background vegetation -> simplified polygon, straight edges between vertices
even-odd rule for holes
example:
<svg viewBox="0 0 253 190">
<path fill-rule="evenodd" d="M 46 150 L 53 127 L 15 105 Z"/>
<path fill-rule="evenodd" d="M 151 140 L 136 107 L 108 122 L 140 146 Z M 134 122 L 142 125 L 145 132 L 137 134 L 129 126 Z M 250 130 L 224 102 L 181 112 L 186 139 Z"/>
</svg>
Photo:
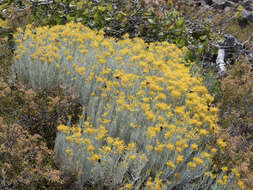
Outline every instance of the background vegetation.
<svg viewBox="0 0 253 190">
<path fill-rule="evenodd" d="M 47 4 L 36 2 L 13 0 L 3 0 L 0 6 L 0 61 L 1 89 L 0 108 L 1 126 L 5 135 L 1 136 L 2 142 L 12 142 L 6 135 L 6 125 L 11 126 L 18 124 L 17 130 L 28 131 L 30 136 L 38 134 L 42 137 L 38 141 L 43 141 L 48 145 L 41 150 L 51 149 L 55 138 L 57 121 L 65 123 L 70 114 L 72 123 L 76 122 L 81 109 L 80 105 L 75 101 L 75 97 L 63 95 L 61 87 L 53 92 L 34 92 L 20 84 L 16 84 L 9 78 L 15 44 L 13 40 L 13 35 L 19 26 L 23 28 L 29 23 L 34 26 L 64 24 L 70 21 L 79 21 L 93 29 L 104 29 L 106 35 L 121 38 L 126 32 L 132 37 L 139 36 L 147 42 L 160 41 L 167 41 L 175 43 L 179 47 L 186 46 L 188 51 L 185 57 L 185 65 L 191 67 L 192 72 L 202 75 L 209 92 L 216 97 L 213 103 L 218 106 L 220 111 L 220 124 L 224 131 L 219 135 L 225 138 L 230 146 L 216 159 L 217 165 L 223 166 L 224 162 L 237 166 L 247 186 L 252 189 L 252 171 L 253 165 L 252 148 L 252 70 L 246 57 L 240 56 L 235 63 L 225 78 L 217 78 L 210 65 L 202 67 L 206 57 L 215 57 L 217 53 L 217 43 L 223 38 L 218 31 L 223 31 L 222 24 L 218 24 L 216 28 L 211 27 L 215 23 L 223 23 L 228 18 L 233 18 L 233 14 L 221 16 L 217 14 L 211 22 L 206 19 L 202 24 L 198 18 L 194 18 L 188 6 L 179 2 L 159 3 L 139 1 L 135 4 L 131 1 L 83 1 L 53 1 L 53 3 Z M 24 168 L 28 167 L 26 160 L 22 160 L 23 155 L 17 163 L 9 163 L 1 166 L 3 172 L 0 178 L 1 184 L 7 188 L 18 183 L 22 174 L 14 173 L 13 167 L 17 164 Z M 59 185 L 61 181 L 48 182 L 48 176 L 38 174 L 35 179 L 42 179 L 29 181 L 22 188 L 31 188 L 31 183 L 36 183 L 34 187 L 42 187 L 51 183 L 53 189 L 55 183 L 59 184 L 54 188 L 64 188 L 69 187 L 73 177 L 69 174 L 63 186 Z M 252 33 L 250 25 L 245 28 L 239 26 L 235 17 L 226 28 L 226 32 L 230 32 L 243 41 Z M 48 168 L 52 167 L 51 171 L 56 171 L 56 167 L 50 160 Z M 6 184 L 8 177 L 17 180 Z M 35 142 L 34 147 L 39 147 Z M 7 157 L 1 157 L 4 161 Z M 39 163 L 37 167 L 43 167 Z M 19 156 L 25 153 L 21 152 Z"/>
</svg>

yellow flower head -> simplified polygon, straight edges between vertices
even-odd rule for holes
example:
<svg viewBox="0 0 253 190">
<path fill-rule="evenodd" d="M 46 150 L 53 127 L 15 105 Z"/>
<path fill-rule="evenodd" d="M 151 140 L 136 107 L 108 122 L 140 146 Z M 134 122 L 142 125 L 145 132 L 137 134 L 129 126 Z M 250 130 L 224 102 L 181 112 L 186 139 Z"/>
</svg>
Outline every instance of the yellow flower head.
<svg viewBox="0 0 253 190">
<path fill-rule="evenodd" d="M 202 165 L 204 163 L 203 160 L 197 157 L 194 157 L 193 160 L 195 162 L 199 165 Z"/>
<path fill-rule="evenodd" d="M 197 165 L 193 162 L 188 162 L 187 165 L 190 169 L 194 169 L 196 166 Z"/>
<path fill-rule="evenodd" d="M 67 155 L 67 156 L 71 156 L 73 153 L 70 149 L 66 149 L 65 152 Z"/>
<path fill-rule="evenodd" d="M 198 145 L 196 144 L 192 144 L 191 147 L 193 150 L 198 150 Z"/>
<path fill-rule="evenodd" d="M 166 164 L 169 168 L 174 169 L 175 168 L 175 164 L 171 161 L 168 161 Z"/>
<path fill-rule="evenodd" d="M 183 155 L 179 155 L 176 159 L 176 163 L 178 164 L 184 161 L 184 156 Z"/>
</svg>

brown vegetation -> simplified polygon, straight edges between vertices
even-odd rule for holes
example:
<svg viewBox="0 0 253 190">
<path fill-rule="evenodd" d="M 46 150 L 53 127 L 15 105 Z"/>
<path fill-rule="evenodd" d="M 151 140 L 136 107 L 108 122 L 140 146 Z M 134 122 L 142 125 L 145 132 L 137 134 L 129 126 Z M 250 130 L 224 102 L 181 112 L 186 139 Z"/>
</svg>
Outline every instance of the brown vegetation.
<svg viewBox="0 0 253 190">
<path fill-rule="evenodd" d="M 221 81 L 221 87 L 219 92 L 218 100 L 218 104 L 220 112 L 220 124 L 224 130 L 221 134 L 226 141 L 228 145 L 225 151 L 219 155 L 216 161 L 221 164 L 229 162 L 231 166 L 237 166 L 246 185 L 251 189 L 253 189 L 253 143 L 252 145 L 253 136 L 253 75 L 251 66 L 248 64 L 248 60 L 244 57 L 241 56 L 237 63 L 232 66 L 228 73 L 228 76 Z"/>
<path fill-rule="evenodd" d="M 40 135 L 30 135 L 28 131 L 21 126 L 17 124 L 9 125 L 5 124 L 2 117 L 0 117 L 0 156 L 1 160 L 0 167 L 0 189 L 11 189 L 15 188 L 22 189 L 47 189 L 52 187 L 56 184 L 60 184 L 63 182 L 60 177 L 60 171 L 53 168 L 53 151 L 48 149 L 45 144 L 42 140 Z"/>
</svg>

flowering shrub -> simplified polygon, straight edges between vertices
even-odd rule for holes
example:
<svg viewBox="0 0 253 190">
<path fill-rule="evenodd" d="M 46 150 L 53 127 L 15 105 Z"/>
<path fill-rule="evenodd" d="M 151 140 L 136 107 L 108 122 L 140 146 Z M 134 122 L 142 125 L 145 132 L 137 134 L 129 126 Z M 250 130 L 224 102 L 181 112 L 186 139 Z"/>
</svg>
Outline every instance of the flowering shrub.
<svg viewBox="0 0 253 190">
<path fill-rule="evenodd" d="M 145 44 L 143 40 L 136 38 L 130 40 L 126 34 L 123 40 L 117 41 L 111 38 L 104 38 L 103 32 L 95 32 L 80 24 L 70 23 L 64 26 L 43 27 L 33 30 L 28 26 L 26 30 L 15 35 L 17 46 L 15 60 L 12 69 L 18 79 L 36 89 L 42 89 L 53 88 L 61 84 L 69 88 L 74 88 L 85 108 L 78 124 L 71 126 L 59 125 L 55 145 L 56 161 L 63 170 L 78 174 L 78 183 L 81 188 L 85 185 L 108 187 L 112 189 L 210 189 L 236 189 L 243 186 L 236 169 L 229 171 L 225 165 L 218 174 L 213 174 L 212 158 L 226 147 L 226 143 L 222 139 L 218 139 L 215 147 L 209 144 L 210 137 L 218 133 L 219 129 L 217 125 L 217 109 L 211 106 L 213 99 L 202 84 L 202 78 L 190 76 L 189 69 L 182 64 L 185 48 L 179 49 L 174 45 L 166 42 Z"/>
</svg>

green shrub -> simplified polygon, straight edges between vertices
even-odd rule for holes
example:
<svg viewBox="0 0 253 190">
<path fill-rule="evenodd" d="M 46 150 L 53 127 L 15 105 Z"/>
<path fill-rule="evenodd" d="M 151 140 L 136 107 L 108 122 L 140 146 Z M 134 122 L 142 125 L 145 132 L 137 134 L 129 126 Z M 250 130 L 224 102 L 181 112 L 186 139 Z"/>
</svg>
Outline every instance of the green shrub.
<svg viewBox="0 0 253 190">
<path fill-rule="evenodd" d="M 105 34 L 116 37 L 120 37 L 127 33 L 132 37 L 141 36 L 147 41 L 153 41 L 170 39 L 181 41 L 182 45 L 184 44 L 183 40 L 184 36 L 184 20 L 179 12 L 164 2 L 160 2 L 160 5 L 155 7 L 150 4 L 146 5 L 141 1 L 113 0 L 106 1 L 102 0 L 96 1 L 92 0 L 92 1 L 83 0 L 79 1 L 72 1 L 58 0 L 51 4 L 47 5 L 42 5 L 34 7 L 34 10 L 31 18 L 31 22 L 43 23 L 45 25 L 63 24 L 72 21 L 79 21 L 83 24 L 95 30 L 105 29 Z M 169 32 L 168 28 L 172 28 Z M 177 38 L 178 35 L 182 38 Z"/>
<path fill-rule="evenodd" d="M 166 42 L 146 44 L 139 37 L 131 40 L 126 36 L 120 41 L 104 37 L 103 32 L 95 32 L 80 24 L 70 23 L 64 26 L 44 27 L 33 30 L 28 26 L 25 32 L 15 35 L 17 44 L 16 57 L 12 69 L 18 79 L 35 89 L 48 89 L 60 85 L 64 85 L 69 89 L 74 88 L 85 108 L 78 124 L 72 126 L 58 125 L 59 133 L 55 142 L 56 161 L 64 171 L 77 174 L 79 189 L 88 184 L 94 187 L 118 189 L 122 188 L 129 189 L 133 188 L 140 189 L 171 189 L 175 188 L 184 189 L 235 189 L 239 186 L 243 188 L 243 183 L 238 179 L 239 174 L 236 169 L 232 169 L 232 173 L 224 166 L 218 174 L 213 174 L 212 158 L 226 147 L 226 143 L 221 139 L 217 139 L 216 147 L 210 146 L 209 141 L 219 130 L 216 117 L 217 109 L 209 105 L 213 100 L 201 82 L 202 78 L 193 78 L 189 73 L 189 69 L 184 66 L 182 58 L 186 48 L 179 49 L 174 45 Z"/>
</svg>

